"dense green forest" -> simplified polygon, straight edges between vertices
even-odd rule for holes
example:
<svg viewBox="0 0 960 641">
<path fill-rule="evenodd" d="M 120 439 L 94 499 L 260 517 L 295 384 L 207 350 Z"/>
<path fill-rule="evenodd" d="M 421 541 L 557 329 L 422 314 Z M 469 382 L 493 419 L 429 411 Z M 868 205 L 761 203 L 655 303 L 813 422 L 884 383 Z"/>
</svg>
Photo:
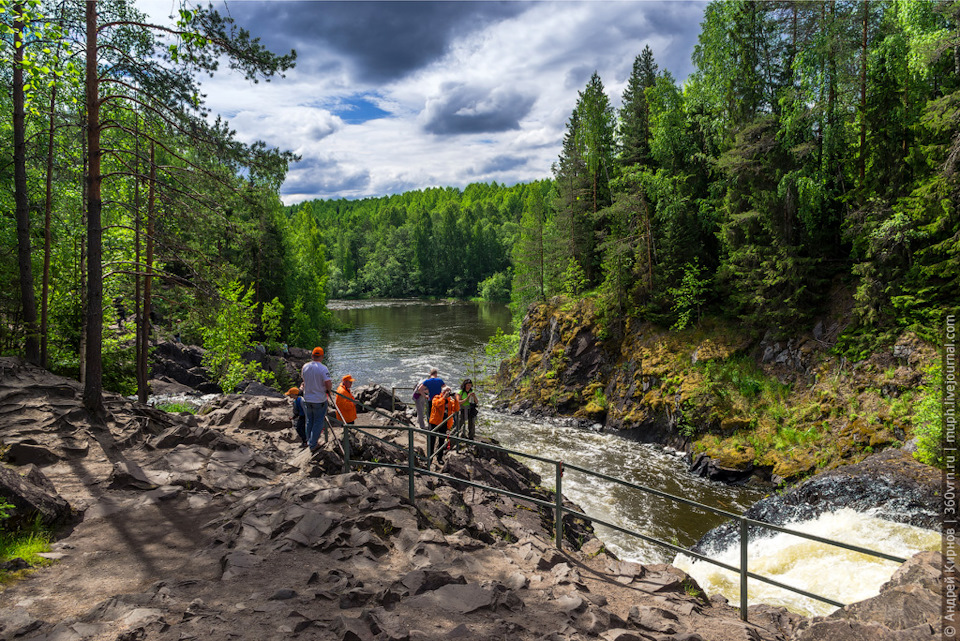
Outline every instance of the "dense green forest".
<svg viewBox="0 0 960 641">
<path fill-rule="evenodd" d="M 228 125 L 205 111 L 197 77 L 224 63 L 251 79 L 271 79 L 293 66 L 295 54 L 275 55 L 214 9 L 183 10 L 175 27 L 148 25 L 129 1 L 1 0 L 3 109 L 0 205 L 0 350 L 84 379 L 88 407 L 98 407 L 101 384 L 126 391 L 134 378 L 145 395 L 147 339 L 159 327 L 227 354 L 216 366 L 229 368 L 236 351 L 253 338 L 310 346 L 330 324 L 327 296 L 473 296 L 510 301 L 519 317 L 531 302 L 559 293 L 596 297 L 612 336 L 631 315 L 681 329 L 707 313 L 726 314 L 756 328 L 788 328 L 808 322 L 839 288 L 852 293 L 857 330 L 847 338 L 847 349 L 860 350 L 907 325 L 931 335 L 945 309 L 957 310 L 960 287 L 960 3 L 919 1 L 820 2 L 723 0 L 708 4 L 694 56 L 695 72 L 682 83 L 660 68 L 649 46 L 637 55 L 618 110 L 597 73 L 580 92 L 550 178 L 527 185 L 480 184 L 359 200 L 315 201 L 284 208 L 277 195 L 293 155 L 259 144 L 240 144 Z"/>
<path fill-rule="evenodd" d="M 304 345 L 316 341 L 330 321 L 326 306 L 326 258 L 314 227 L 288 218 L 277 194 L 293 155 L 261 144 L 242 145 L 228 126 L 205 110 L 197 78 L 224 65 L 252 80 L 269 80 L 293 66 L 295 54 L 274 55 L 246 31 L 212 9 L 182 9 L 174 26 L 150 25 L 130 1 L 0 1 L 3 118 L 0 133 L 2 189 L 0 193 L 0 354 L 19 353 L 31 361 L 83 380 L 85 405 L 98 409 L 103 388 L 146 395 L 148 346 L 161 330 L 187 341 L 220 347 L 222 359 L 210 365 L 227 369 L 257 330 L 276 338 L 278 314 L 291 336 Z"/>
<path fill-rule="evenodd" d="M 956 310 L 960 288 L 960 180 L 960 2 L 763 2 L 727 0 L 708 5 L 694 56 L 695 72 L 682 84 L 659 67 L 649 46 L 639 54 L 617 110 L 596 73 L 579 94 L 551 180 L 521 186 L 472 185 L 463 190 L 439 189 L 360 201 L 314 201 L 291 208 L 319 220 L 329 255 L 331 293 L 335 296 L 474 296 L 503 299 L 509 290 L 518 315 L 534 300 L 560 293 L 597 296 L 613 333 L 620 329 L 625 316 L 638 316 L 681 329 L 707 311 L 734 316 L 754 327 L 791 329 L 829 306 L 831 291 L 852 291 L 857 328 L 847 339 L 850 349 L 867 349 L 878 338 L 907 326 L 932 332 L 947 307 Z"/>
</svg>

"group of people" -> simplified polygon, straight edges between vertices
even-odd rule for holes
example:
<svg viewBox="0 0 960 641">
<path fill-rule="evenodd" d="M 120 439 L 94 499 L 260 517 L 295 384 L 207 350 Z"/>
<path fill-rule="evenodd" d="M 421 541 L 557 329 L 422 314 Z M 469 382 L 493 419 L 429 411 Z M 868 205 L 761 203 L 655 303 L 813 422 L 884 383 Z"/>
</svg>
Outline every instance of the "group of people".
<svg viewBox="0 0 960 641">
<path fill-rule="evenodd" d="M 357 416 L 355 400 L 351 390 L 354 379 L 351 375 L 344 375 L 333 399 L 333 382 L 329 370 L 323 363 L 324 351 L 322 347 L 312 349 L 311 360 L 301 367 L 302 383 L 301 387 L 292 387 L 285 393 L 293 402 L 293 422 L 302 447 L 314 452 L 320 447 L 320 437 L 326 442 L 330 436 L 325 429 L 328 403 L 332 400 L 340 420 L 346 424 L 353 424 Z M 427 456 L 431 459 L 436 450 L 438 463 L 442 463 L 444 446 L 449 429 L 467 425 L 467 438 L 475 441 L 475 423 L 478 410 L 478 401 L 471 378 L 463 380 L 459 392 L 454 391 L 439 378 L 437 368 L 432 368 L 429 377 L 417 383 L 413 393 L 420 428 L 426 430 L 425 418 L 429 423 L 430 434 L 427 439 Z"/>
<path fill-rule="evenodd" d="M 428 377 L 416 385 L 413 396 L 417 410 L 418 423 L 421 429 L 427 429 L 423 419 L 428 418 L 431 433 L 427 438 L 427 458 L 432 458 L 435 451 L 438 464 L 442 463 L 447 434 L 449 430 L 465 424 L 467 428 L 467 438 L 475 441 L 475 421 L 478 411 L 478 400 L 473 388 L 472 380 L 465 378 L 458 393 L 454 391 L 439 378 L 437 368 L 432 368 Z"/>
<path fill-rule="evenodd" d="M 312 351 L 310 361 L 303 365 L 301 372 L 303 382 L 300 387 L 291 387 L 285 394 L 293 400 L 293 419 L 296 431 L 301 441 L 301 448 L 309 448 L 311 452 L 317 452 L 321 435 L 326 443 L 330 434 L 325 430 L 327 407 L 332 395 L 333 383 L 329 370 L 323 363 L 324 351 L 322 347 L 315 347 Z M 349 374 L 342 377 L 334 402 L 340 420 L 347 424 L 353 424 L 357 416 L 355 400 L 351 390 L 354 378 Z"/>
</svg>

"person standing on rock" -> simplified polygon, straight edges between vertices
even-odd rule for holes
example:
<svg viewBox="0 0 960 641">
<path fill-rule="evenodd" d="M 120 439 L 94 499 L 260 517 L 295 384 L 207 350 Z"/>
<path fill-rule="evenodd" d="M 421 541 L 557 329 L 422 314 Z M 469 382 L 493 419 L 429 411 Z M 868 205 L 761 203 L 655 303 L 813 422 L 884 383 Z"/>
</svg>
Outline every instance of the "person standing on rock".
<svg viewBox="0 0 960 641">
<path fill-rule="evenodd" d="M 328 368 L 322 363 L 324 352 L 323 347 L 315 347 L 312 352 L 311 361 L 304 364 L 301 370 L 304 392 L 304 400 L 306 408 L 306 431 L 310 451 L 314 452 L 319 449 L 319 438 L 324 429 L 327 403 L 332 391 L 332 380 Z"/>
<path fill-rule="evenodd" d="M 301 448 L 306 448 L 308 444 L 307 439 L 305 406 L 301 391 L 298 387 L 292 387 L 284 394 L 293 401 L 292 408 L 292 420 L 295 430 L 301 441 Z"/>
<path fill-rule="evenodd" d="M 418 419 L 419 428 L 423 430 L 427 429 L 425 422 L 428 404 L 429 390 L 423 383 L 428 379 L 425 379 L 416 384 L 412 398 L 415 402 L 417 419 Z"/>
<path fill-rule="evenodd" d="M 478 411 L 478 399 L 476 394 L 473 390 L 473 384 L 470 378 L 463 380 L 459 394 L 463 416 L 462 419 L 467 426 L 467 438 L 471 440 L 475 440 L 475 422 Z"/>
<path fill-rule="evenodd" d="M 428 400 L 432 403 L 433 399 L 439 394 L 440 394 L 445 384 L 443 380 L 438 377 L 438 370 L 435 368 L 431 368 L 430 373 L 430 377 L 422 381 L 421 385 L 427 388 L 429 396 Z"/>
<path fill-rule="evenodd" d="M 336 392 L 336 397 L 335 404 L 341 419 L 346 424 L 353 424 L 357 417 L 357 413 L 355 401 L 351 389 L 354 378 L 348 374 L 343 377 L 341 383 Z"/>
</svg>

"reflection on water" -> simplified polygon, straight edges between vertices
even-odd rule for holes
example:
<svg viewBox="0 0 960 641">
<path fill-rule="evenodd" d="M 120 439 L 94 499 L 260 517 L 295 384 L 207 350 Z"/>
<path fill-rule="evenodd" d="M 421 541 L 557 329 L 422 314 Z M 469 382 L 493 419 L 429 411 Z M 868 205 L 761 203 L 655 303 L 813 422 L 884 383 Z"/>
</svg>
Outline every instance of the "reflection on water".
<svg viewBox="0 0 960 641">
<path fill-rule="evenodd" d="M 426 376 L 430 367 L 437 367 L 446 382 L 458 388 L 464 376 L 474 376 L 483 347 L 499 328 L 509 333 L 511 324 L 511 314 L 505 305 L 490 303 L 394 300 L 375 300 L 371 301 L 330 301 L 329 308 L 341 319 L 356 329 L 334 334 L 325 348 L 325 362 L 336 380 L 346 373 L 355 377 L 357 386 L 377 383 L 387 387 L 411 387 Z"/>
</svg>

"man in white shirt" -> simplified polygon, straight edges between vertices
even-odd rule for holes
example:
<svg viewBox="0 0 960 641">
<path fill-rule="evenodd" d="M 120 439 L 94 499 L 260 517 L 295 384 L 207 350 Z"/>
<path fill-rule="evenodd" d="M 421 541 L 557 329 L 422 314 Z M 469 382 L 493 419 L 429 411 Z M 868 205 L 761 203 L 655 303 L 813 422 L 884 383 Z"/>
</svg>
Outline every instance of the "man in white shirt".
<svg viewBox="0 0 960 641">
<path fill-rule="evenodd" d="M 315 452 L 319 447 L 319 438 L 325 426 L 326 405 L 332 389 L 332 380 L 328 368 L 321 363 L 325 352 L 321 347 L 315 347 L 312 352 L 312 360 L 303 365 L 301 373 L 303 379 L 304 391 L 303 399 L 306 411 L 306 430 L 310 451 Z"/>
</svg>

